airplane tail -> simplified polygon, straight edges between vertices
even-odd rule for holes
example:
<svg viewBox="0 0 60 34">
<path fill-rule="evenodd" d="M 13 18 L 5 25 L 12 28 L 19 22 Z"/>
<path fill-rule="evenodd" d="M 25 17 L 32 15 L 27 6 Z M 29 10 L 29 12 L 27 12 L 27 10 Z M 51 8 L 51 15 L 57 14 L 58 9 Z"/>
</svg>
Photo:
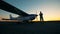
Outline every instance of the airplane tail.
<svg viewBox="0 0 60 34">
<path fill-rule="evenodd" d="M 14 19 L 13 18 L 11 14 L 10 15 L 10 20 Z"/>
</svg>

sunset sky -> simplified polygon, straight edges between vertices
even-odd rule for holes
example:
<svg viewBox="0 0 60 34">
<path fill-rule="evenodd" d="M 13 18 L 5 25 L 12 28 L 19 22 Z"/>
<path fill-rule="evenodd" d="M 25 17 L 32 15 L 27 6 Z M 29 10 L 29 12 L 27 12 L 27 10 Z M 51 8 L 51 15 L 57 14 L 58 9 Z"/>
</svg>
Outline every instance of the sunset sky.
<svg viewBox="0 0 60 34">
<path fill-rule="evenodd" d="M 45 21 L 54 20 L 60 20 L 60 0 L 3 0 L 6 2 L 18 8 L 19 9 L 20 9 L 29 14 L 36 14 L 37 11 L 38 16 L 39 14 L 39 12 L 42 11 L 44 18 Z M 13 17 L 17 17 L 18 15 L 11 13 L 10 13 L 0 9 L 0 19 L 3 18 L 9 18 L 9 15 L 12 14 Z M 39 21 L 39 16 L 38 17 L 37 21 L 38 19 Z"/>
</svg>

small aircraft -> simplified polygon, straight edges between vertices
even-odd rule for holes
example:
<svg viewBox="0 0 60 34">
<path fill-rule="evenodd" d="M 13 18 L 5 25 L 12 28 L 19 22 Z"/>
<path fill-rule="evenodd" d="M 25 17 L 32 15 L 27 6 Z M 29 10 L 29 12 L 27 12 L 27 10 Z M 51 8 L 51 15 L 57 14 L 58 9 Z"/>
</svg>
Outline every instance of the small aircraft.
<svg viewBox="0 0 60 34">
<path fill-rule="evenodd" d="M 21 10 L 17 8 L 6 2 L 2 0 L 0 2 L 0 9 L 4 10 L 8 12 L 14 13 L 20 15 L 19 17 L 15 18 L 13 18 L 10 14 L 10 20 L 21 20 L 22 22 L 27 21 L 34 20 L 37 16 L 37 14 L 28 14 Z"/>
</svg>

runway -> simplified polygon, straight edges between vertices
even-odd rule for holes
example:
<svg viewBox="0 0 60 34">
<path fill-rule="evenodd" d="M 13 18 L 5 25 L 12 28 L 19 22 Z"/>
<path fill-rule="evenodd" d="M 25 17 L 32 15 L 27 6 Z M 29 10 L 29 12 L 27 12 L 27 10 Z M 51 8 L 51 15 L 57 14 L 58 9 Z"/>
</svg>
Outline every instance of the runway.
<svg viewBox="0 0 60 34">
<path fill-rule="evenodd" d="M 9 22 L 11 23 L 6 22 L 8 23 L 4 22 L 0 22 L 0 33 L 3 34 L 55 34 L 60 33 L 60 21 L 47 21 L 45 22 L 37 22 L 33 23 L 35 22 L 27 23 L 18 23 L 20 24 L 13 22 Z"/>
</svg>

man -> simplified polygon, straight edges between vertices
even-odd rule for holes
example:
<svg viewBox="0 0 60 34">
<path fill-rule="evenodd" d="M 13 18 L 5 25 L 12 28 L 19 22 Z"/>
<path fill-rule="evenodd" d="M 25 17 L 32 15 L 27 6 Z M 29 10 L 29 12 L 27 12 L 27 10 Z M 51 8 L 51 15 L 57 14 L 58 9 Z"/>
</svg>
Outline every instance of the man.
<svg viewBox="0 0 60 34">
<path fill-rule="evenodd" d="M 43 18 L 43 14 L 40 10 L 40 15 L 39 13 L 40 17 L 40 21 L 44 21 Z"/>
</svg>

